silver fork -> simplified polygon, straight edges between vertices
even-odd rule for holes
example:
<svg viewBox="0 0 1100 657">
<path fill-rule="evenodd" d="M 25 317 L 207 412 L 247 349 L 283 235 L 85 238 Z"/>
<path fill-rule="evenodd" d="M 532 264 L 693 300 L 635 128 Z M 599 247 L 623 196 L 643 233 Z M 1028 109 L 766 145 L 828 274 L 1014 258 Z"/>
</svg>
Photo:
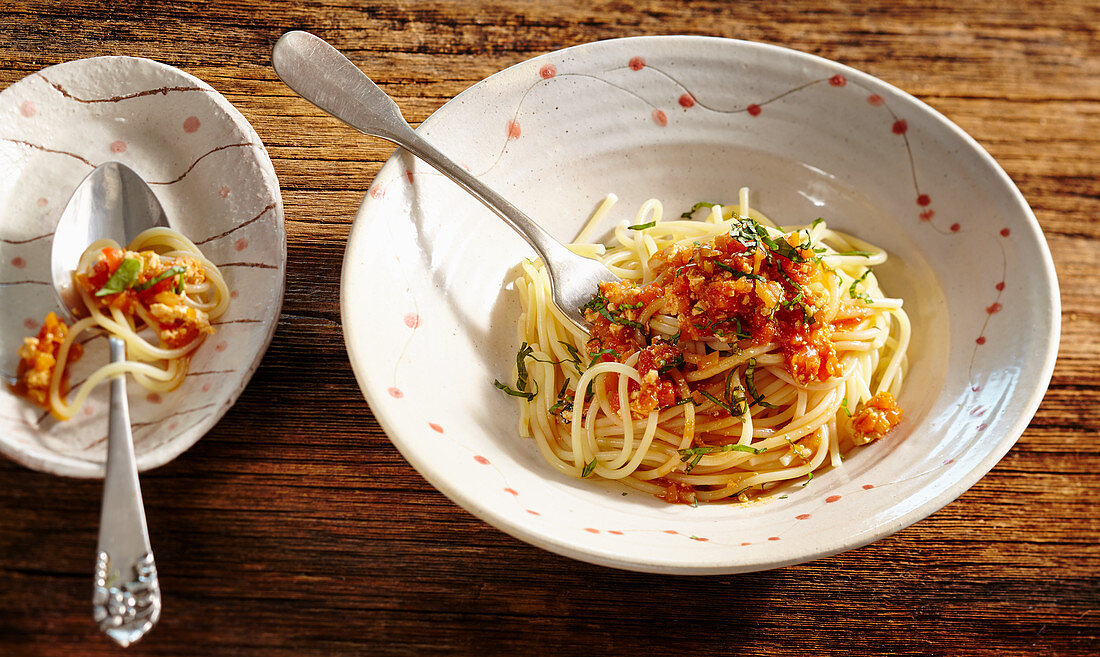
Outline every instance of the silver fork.
<svg viewBox="0 0 1100 657">
<path fill-rule="evenodd" d="M 283 35 L 274 46 L 272 57 L 274 69 L 285 84 L 311 103 L 366 134 L 382 138 L 401 146 L 468 191 L 519 233 L 535 250 L 544 263 L 550 278 L 553 300 L 564 315 L 585 332 L 590 329 L 580 308 L 592 299 L 599 283 L 621 280 L 601 263 L 575 254 L 560 243 L 513 205 L 439 151 L 415 132 L 404 119 L 396 103 L 340 52 L 318 37 L 305 31 L 292 31 Z"/>
</svg>

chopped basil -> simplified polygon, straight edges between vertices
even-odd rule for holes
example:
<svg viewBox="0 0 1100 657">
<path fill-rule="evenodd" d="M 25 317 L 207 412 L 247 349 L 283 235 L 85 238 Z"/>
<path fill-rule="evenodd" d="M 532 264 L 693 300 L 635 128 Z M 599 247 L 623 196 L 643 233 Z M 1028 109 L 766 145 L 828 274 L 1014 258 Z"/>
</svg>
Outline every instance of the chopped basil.
<svg viewBox="0 0 1100 657">
<path fill-rule="evenodd" d="M 681 449 L 677 450 L 681 455 L 680 461 L 688 464 L 685 469 L 685 472 L 690 472 L 694 467 L 698 465 L 704 455 L 734 451 L 755 454 L 760 454 L 766 452 L 767 448 L 754 448 L 750 446 L 737 444 L 726 444 L 728 445 L 710 446 L 705 446 Z"/>
<path fill-rule="evenodd" d="M 566 349 L 575 368 L 579 374 L 581 373 L 582 359 L 576 347 L 564 341 L 559 341 L 559 343 Z"/>
<path fill-rule="evenodd" d="M 132 287 L 138 276 L 142 267 L 141 260 L 133 258 L 125 258 L 104 285 L 95 294 L 96 297 L 101 297 L 122 292 Z"/>
<path fill-rule="evenodd" d="M 603 355 L 610 355 L 616 359 L 620 358 L 620 354 L 615 349 L 609 348 L 604 348 L 593 354 L 588 366 L 590 368 L 596 365 L 601 360 Z"/>
<path fill-rule="evenodd" d="M 749 406 L 758 405 L 766 408 L 775 409 L 779 407 L 763 400 L 764 396 L 757 391 L 755 380 L 755 371 L 757 366 L 757 362 L 755 358 L 750 358 L 747 362 L 745 373 L 745 382 L 748 393 L 752 400 Z"/>
<path fill-rule="evenodd" d="M 844 397 L 841 402 L 841 407 L 847 416 L 851 418 L 852 414 L 848 407 L 847 402 L 847 397 Z"/>
<path fill-rule="evenodd" d="M 725 263 L 716 260 L 712 261 L 714 265 L 732 274 L 735 279 L 746 278 L 763 281 L 768 281 L 764 276 L 750 272 L 744 272 L 736 269 Z"/>
<path fill-rule="evenodd" d="M 816 219 L 811 223 L 811 228 L 814 228 L 825 221 L 822 217 L 820 217 Z"/>
<path fill-rule="evenodd" d="M 674 368 L 684 364 L 685 360 L 682 354 L 677 354 L 674 358 L 667 361 L 658 368 L 658 374 L 664 374 Z"/>
<path fill-rule="evenodd" d="M 665 410 L 671 408 L 689 403 L 697 404 L 693 398 L 687 397 L 688 398 L 681 399 L 673 403 L 666 406 L 661 407 L 657 410 Z"/>
<path fill-rule="evenodd" d="M 713 208 L 717 203 L 702 202 L 698 202 L 691 207 L 691 209 L 681 214 L 681 218 L 686 219 L 691 219 L 697 210 L 701 208 Z"/>
<path fill-rule="evenodd" d="M 582 478 L 586 478 L 591 475 L 595 468 L 597 463 L 596 458 L 591 461 L 586 463 L 582 471 Z"/>
<path fill-rule="evenodd" d="M 174 266 L 167 269 L 157 276 L 145 282 L 134 286 L 134 290 L 141 291 L 149 289 L 162 281 L 172 276 L 181 275 L 180 281 L 178 282 L 176 287 L 178 288 L 183 285 L 182 274 L 186 273 L 186 268 L 179 266 Z"/>
<path fill-rule="evenodd" d="M 533 349 L 525 342 L 523 342 L 517 354 L 517 379 L 516 388 L 514 389 L 494 379 L 494 386 L 512 396 L 523 397 L 530 401 L 534 399 L 537 394 L 537 386 L 535 391 L 531 392 L 525 392 L 528 381 L 528 373 L 525 361 L 526 357 L 532 357 Z"/>
<path fill-rule="evenodd" d="M 871 272 L 869 268 L 857 279 L 855 279 L 849 287 L 849 297 L 855 299 L 861 299 L 868 303 L 872 302 L 870 296 L 866 294 L 860 295 L 856 290 L 857 285 L 863 282 Z"/>
<path fill-rule="evenodd" d="M 724 410 L 732 417 L 741 415 L 740 413 L 736 413 L 732 405 L 722 401 L 705 391 L 699 391 L 704 397 Z"/>
<path fill-rule="evenodd" d="M 609 322 L 643 330 L 647 328 L 640 323 L 625 318 L 619 313 L 612 313 L 608 307 L 608 301 L 602 292 L 598 291 L 591 300 L 579 309 L 583 311 L 590 311 L 598 313 L 607 319 Z"/>
<path fill-rule="evenodd" d="M 870 257 L 875 255 L 874 252 L 859 250 L 851 250 L 853 251 L 839 252 L 829 255 L 844 256 L 855 256 Z"/>
<path fill-rule="evenodd" d="M 640 231 L 646 229 L 651 228 L 656 225 L 656 221 L 652 221 L 647 223 L 641 224 L 632 225 L 628 226 L 628 229 Z"/>
<path fill-rule="evenodd" d="M 534 392 L 530 393 L 514 389 L 494 379 L 493 384 L 499 389 L 512 396 L 523 397 L 530 401 L 534 399 L 536 395 Z"/>
<path fill-rule="evenodd" d="M 807 480 L 802 484 L 802 488 L 809 484 L 812 479 L 814 478 L 814 473 L 810 472 L 807 477 Z"/>
</svg>

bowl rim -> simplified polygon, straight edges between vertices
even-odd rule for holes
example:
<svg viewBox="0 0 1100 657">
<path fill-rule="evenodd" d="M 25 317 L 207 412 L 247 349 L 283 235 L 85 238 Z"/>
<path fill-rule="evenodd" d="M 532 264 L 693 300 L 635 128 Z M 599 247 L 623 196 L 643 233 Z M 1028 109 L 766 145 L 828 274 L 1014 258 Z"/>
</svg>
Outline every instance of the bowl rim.
<svg viewBox="0 0 1100 657">
<path fill-rule="evenodd" d="M 879 78 L 842 63 L 813 54 L 778 45 L 723 37 L 687 35 L 661 35 L 614 38 L 584 43 L 534 56 L 505 68 L 473 84 L 437 109 L 415 129 L 420 134 L 431 129 L 448 107 L 473 94 L 488 81 L 497 80 L 522 67 L 596 47 L 611 45 L 662 42 L 751 49 L 798 61 L 826 65 L 863 82 L 880 85 L 901 97 L 973 152 L 1008 195 L 1020 215 L 1032 241 L 1040 247 L 1035 255 L 1043 264 L 1041 275 L 1046 279 L 1050 301 L 1050 328 L 1045 337 L 1046 350 L 1041 354 L 1040 376 L 1032 385 L 1020 412 L 994 447 L 979 462 L 943 490 L 912 509 L 866 531 L 819 545 L 786 558 L 683 563 L 662 559 L 630 558 L 618 553 L 582 546 L 549 532 L 539 532 L 481 505 L 468 491 L 450 485 L 443 470 L 417 457 L 410 445 L 403 444 L 388 406 L 371 391 L 369 371 L 355 344 L 363 329 L 348 319 L 354 266 L 350 257 L 366 226 L 364 217 L 373 199 L 365 192 L 350 233 L 341 272 L 341 314 L 347 351 L 359 388 L 389 440 L 426 481 L 466 511 L 515 538 L 560 555 L 603 566 L 649 573 L 685 575 L 727 574 L 765 570 L 815 560 L 873 543 L 933 514 L 963 494 L 990 471 L 1013 446 L 1030 423 L 1049 386 L 1058 351 L 1061 326 L 1059 287 L 1055 267 L 1039 222 L 1017 186 L 993 157 L 971 136 L 936 109 L 907 92 Z M 386 170 L 401 166 L 402 150 L 397 149 L 374 178 L 378 181 Z"/>
</svg>

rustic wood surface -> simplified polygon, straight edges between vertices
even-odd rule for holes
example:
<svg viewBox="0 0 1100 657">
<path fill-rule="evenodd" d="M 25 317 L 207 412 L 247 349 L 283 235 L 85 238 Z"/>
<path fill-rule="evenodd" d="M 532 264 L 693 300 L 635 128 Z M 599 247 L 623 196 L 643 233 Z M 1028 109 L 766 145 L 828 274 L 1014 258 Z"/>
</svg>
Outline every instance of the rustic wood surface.
<svg viewBox="0 0 1100 657">
<path fill-rule="evenodd" d="M 135 655 L 612 654 L 1097 654 L 1100 650 L 1100 480 L 1100 257 L 1100 4 L 1095 0 L 981 0 L 745 2 L 416 2 L 108 1 L 76 3 L 0 1 L 0 89 L 47 65 L 92 55 L 121 54 L 150 57 L 186 70 L 218 88 L 252 122 L 271 153 L 284 192 L 289 248 L 285 303 L 273 344 L 248 388 L 223 420 L 187 454 L 142 478 L 165 599 L 165 614 L 153 633 L 128 652 Z M 633 574 L 575 562 L 521 543 L 470 516 L 428 485 L 392 447 L 359 393 L 343 345 L 338 306 L 339 274 L 345 240 L 362 195 L 393 148 L 359 136 L 298 98 L 277 80 L 270 66 L 270 48 L 281 33 L 296 28 L 312 30 L 343 50 L 395 97 L 414 126 L 459 91 L 505 66 L 557 48 L 605 38 L 647 34 L 707 34 L 777 43 L 850 64 L 908 90 L 949 116 L 988 149 L 1020 187 L 1043 226 L 1059 273 L 1063 306 L 1061 351 L 1048 395 L 1022 438 L 998 466 L 960 499 L 914 526 L 865 548 L 812 563 L 751 575 L 695 578 Z M 89 616 L 90 575 L 98 518 L 100 484 L 49 477 L 0 460 L 0 655 L 100 655 L 120 652 L 97 632 Z"/>
</svg>

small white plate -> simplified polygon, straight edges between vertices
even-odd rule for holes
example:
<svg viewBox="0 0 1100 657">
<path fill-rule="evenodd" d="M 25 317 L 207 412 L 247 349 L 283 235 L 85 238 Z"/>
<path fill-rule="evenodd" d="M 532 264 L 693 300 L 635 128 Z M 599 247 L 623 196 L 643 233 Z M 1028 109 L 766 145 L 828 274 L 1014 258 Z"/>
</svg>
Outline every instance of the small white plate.
<svg viewBox="0 0 1100 657">
<path fill-rule="evenodd" d="M 286 253 L 282 203 L 277 178 L 263 143 L 242 115 L 217 91 L 192 75 L 152 60 L 127 57 L 98 57 L 59 64 L 30 75 L 0 92 L 0 309 L 0 371 L 14 376 L 23 338 L 34 334 L 46 314 L 57 307 L 50 283 L 50 250 L 54 227 L 73 190 L 96 165 L 113 159 L 127 164 L 151 184 L 174 226 L 194 241 L 223 272 L 232 294 L 230 309 L 215 325 L 217 332 L 195 353 L 186 382 L 175 392 L 154 395 L 131 381 L 129 392 L 138 468 L 144 470 L 167 463 L 195 443 L 231 406 L 252 375 L 273 335 L 282 299 Z M 0 451 L 30 468 L 75 477 L 103 477 L 106 452 L 107 385 L 100 385 L 78 416 L 62 424 L 6 388 L 0 389 Z M 72 381 L 78 382 L 107 359 L 105 338 L 88 341 L 84 358 L 74 366 Z"/>
<path fill-rule="evenodd" d="M 564 478 L 543 462 L 533 441 L 516 436 L 517 405 L 491 383 L 509 377 L 516 357 L 519 302 L 509 286 L 517 262 L 534 255 L 518 236 L 460 189 L 405 153 L 395 153 L 375 179 L 355 221 L 344 263 L 342 309 L 347 346 L 362 391 L 394 444 L 425 478 L 464 508 L 514 536 L 570 557 L 627 569 L 688 574 L 743 572 L 810 560 L 875 541 L 932 513 L 970 487 L 1008 451 L 1027 425 L 1049 384 L 1059 337 L 1059 298 L 1053 265 L 1038 224 L 1015 185 L 979 145 L 934 109 L 872 76 L 824 59 L 775 46 L 706 37 L 647 37 L 598 42 L 547 54 L 502 71 L 461 94 L 430 117 L 418 130 L 561 239 L 569 241 L 609 191 L 621 197 L 603 228 L 631 219 L 642 201 L 655 196 L 673 216 L 700 200 L 735 203 L 739 186 L 751 187 L 754 205 L 782 225 L 808 224 L 816 218 L 887 248 L 891 260 L 877 272 L 889 295 L 902 297 L 915 328 L 910 371 L 900 398 L 906 419 L 896 431 L 781 500 L 752 505 L 674 506 L 636 492 Z"/>
</svg>

